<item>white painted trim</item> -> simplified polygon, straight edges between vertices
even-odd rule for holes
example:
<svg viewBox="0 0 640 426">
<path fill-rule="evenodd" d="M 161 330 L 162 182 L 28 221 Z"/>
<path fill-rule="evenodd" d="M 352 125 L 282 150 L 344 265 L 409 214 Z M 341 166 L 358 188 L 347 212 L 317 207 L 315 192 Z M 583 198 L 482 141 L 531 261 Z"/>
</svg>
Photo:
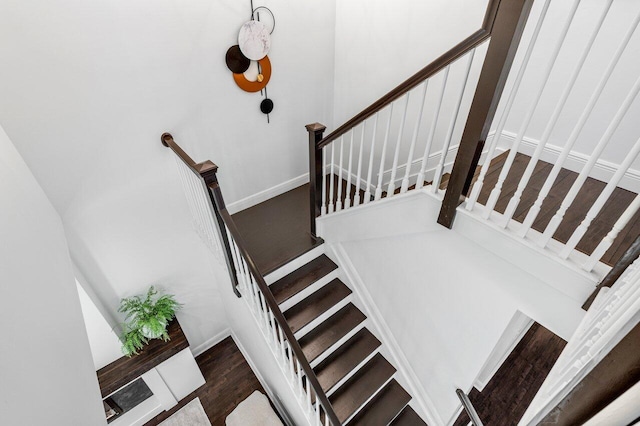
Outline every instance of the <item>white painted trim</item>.
<svg viewBox="0 0 640 426">
<path fill-rule="evenodd" d="M 495 374 L 528 331 L 535 321 L 520 311 L 516 311 L 513 317 L 505 329 L 489 357 L 483 366 L 475 380 L 473 386 L 481 392 L 489 381 Z"/>
<path fill-rule="evenodd" d="M 385 320 L 348 255 L 340 243 L 336 243 L 328 246 L 327 250 L 331 253 L 347 277 L 349 282 L 353 286 L 353 290 L 365 307 L 366 313 L 381 335 L 379 336 L 384 346 L 393 359 L 393 363 L 400 374 L 404 377 L 410 392 L 419 405 L 427 423 L 441 426 L 444 422 L 426 391 L 418 380 L 416 375 Z"/>
<path fill-rule="evenodd" d="M 263 202 L 303 185 L 309 182 L 309 177 L 308 172 L 304 174 L 281 183 L 234 202 L 227 205 L 227 210 L 232 214 L 233 214 Z"/>
<path fill-rule="evenodd" d="M 282 405 L 280 401 L 273 392 L 264 378 L 261 374 L 255 363 L 243 346 L 240 339 L 237 336 L 233 330 L 231 330 L 231 335 L 235 343 L 265 391 L 267 392 L 267 395 L 278 411 L 282 418 L 288 426 L 295 426 L 295 423 L 291 419 L 288 413 Z"/>
<path fill-rule="evenodd" d="M 589 175 L 593 178 L 600 180 L 607 183 L 620 167 L 620 165 L 602 159 L 598 159 Z M 624 175 L 618 186 L 633 192 L 639 192 L 640 188 L 640 171 L 635 169 L 629 168 Z M 572 171 L 579 172 L 591 157 L 589 155 L 571 150 L 563 167 Z M 559 146 L 547 143 L 541 156 L 541 160 L 555 164 L 563 148 Z M 519 151 L 527 155 L 531 156 L 540 142 L 539 140 L 525 136 L 520 145 Z M 510 149 L 517 137 L 517 134 L 509 131 L 503 131 L 497 145 L 505 150 Z M 488 135 L 488 141 L 495 137 L 495 130 Z"/>
<path fill-rule="evenodd" d="M 191 351 L 194 357 L 196 357 L 207 351 L 209 349 L 221 342 L 228 337 L 231 336 L 231 328 L 227 328 L 212 337 L 196 347 L 192 348 Z"/>
</svg>

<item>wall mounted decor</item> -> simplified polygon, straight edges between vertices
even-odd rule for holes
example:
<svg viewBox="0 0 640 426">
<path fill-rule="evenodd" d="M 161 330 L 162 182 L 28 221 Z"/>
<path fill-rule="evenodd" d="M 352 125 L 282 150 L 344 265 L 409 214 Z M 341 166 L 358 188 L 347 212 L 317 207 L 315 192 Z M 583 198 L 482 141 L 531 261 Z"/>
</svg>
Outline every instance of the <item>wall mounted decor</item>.
<svg viewBox="0 0 640 426">
<path fill-rule="evenodd" d="M 273 109 L 273 101 L 267 97 L 267 85 L 270 80 L 272 71 L 271 62 L 268 56 L 271 46 L 271 35 L 275 28 L 275 18 L 270 9 L 264 6 L 254 8 L 251 0 L 251 19 L 242 25 L 238 34 L 238 44 L 230 47 L 226 52 L 225 61 L 228 68 L 233 74 L 233 78 L 240 89 L 251 93 L 260 91 L 264 98 L 260 104 L 260 111 L 267 115 L 267 122 L 271 121 L 269 115 Z M 267 20 L 261 21 L 261 12 L 263 17 L 268 16 Z"/>
</svg>

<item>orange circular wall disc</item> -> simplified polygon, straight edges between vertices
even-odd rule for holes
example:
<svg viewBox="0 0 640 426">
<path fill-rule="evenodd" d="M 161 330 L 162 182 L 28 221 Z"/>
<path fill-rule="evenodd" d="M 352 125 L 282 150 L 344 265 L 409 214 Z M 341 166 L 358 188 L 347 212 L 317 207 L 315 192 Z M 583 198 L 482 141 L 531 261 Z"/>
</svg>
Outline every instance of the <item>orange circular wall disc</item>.
<svg viewBox="0 0 640 426">
<path fill-rule="evenodd" d="M 270 61 L 267 55 L 264 58 L 258 61 L 259 65 L 260 65 L 261 73 L 265 78 L 260 82 L 256 81 L 254 82 L 247 80 L 244 74 L 233 73 L 233 77 L 237 85 L 243 90 L 249 92 L 257 92 L 265 88 L 270 79 L 272 70 Z"/>
</svg>

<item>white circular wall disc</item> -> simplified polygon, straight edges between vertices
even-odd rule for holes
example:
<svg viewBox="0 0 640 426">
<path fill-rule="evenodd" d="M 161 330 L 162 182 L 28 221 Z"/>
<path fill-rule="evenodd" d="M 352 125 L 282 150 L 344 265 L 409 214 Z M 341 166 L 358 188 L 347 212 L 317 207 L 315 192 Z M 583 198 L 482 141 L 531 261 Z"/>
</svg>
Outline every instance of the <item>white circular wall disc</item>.
<svg viewBox="0 0 640 426">
<path fill-rule="evenodd" d="M 242 53 L 248 58 L 255 61 L 260 60 L 268 54 L 270 49 L 271 41 L 269 30 L 262 22 L 252 20 L 243 24 L 239 32 L 238 40 L 238 44 Z"/>
<path fill-rule="evenodd" d="M 248 81 L 253 82 L 257 81 L 257 77 L 259 73 L 259 69 L 258 62 L 256 61 L 251 61 L 249 68 L 243 73 L 245 77 Z"/>
</svg>

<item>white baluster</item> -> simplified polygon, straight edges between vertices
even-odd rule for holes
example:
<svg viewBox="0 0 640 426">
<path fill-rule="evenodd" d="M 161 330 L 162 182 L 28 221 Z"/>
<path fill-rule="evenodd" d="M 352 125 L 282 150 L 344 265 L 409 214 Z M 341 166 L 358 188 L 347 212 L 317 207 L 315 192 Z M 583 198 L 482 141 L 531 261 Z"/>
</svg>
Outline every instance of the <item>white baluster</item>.
<svg viewBox="0 0 640 426">
<path fill-rule="evenodd" d="M 277 326 L 275 318 L 271 309 L 269 309 L 269 315 L 270 329 L 272 341 L 274 348 L 277 351 L 279 344 L 277 336 Z"/>
<path fill-rule="evenodd" d="M 282 327 L 278 326 L 278 332 L 279 350 L 280 356 L 285 366 L 284 369 L 287 370 L 286 366 L 287 364 L 287 358 L 285 342 L 286 342 L 282 329 Z"/>
<path fill-rule="evenodd" d="M 458 94 L 456 106 L 454 110 L 443 146 L 440 160 L 436 168 L 433 182 L 431 190 L 434 194 L 438 192 L 446 159 L 452 139 L 455 127 L 461 106 L 467 84 L 476 49 L 474 48 L 468 55 L 467 63 L 464 77 L 459 94 Z"/>
<path fill-rule="evenodd" d="M 298 383 L 299 395 L 304 398 L 305 390 L 303 384 L 303 377 L 301 366 L 299 360 L 296 358 L 294 358 L 295 362 L 296 370 L 296 374 L 298 379 Z"/>
<path fill-rule="evenodd" d="M 535 92 L 535 96 L 519 129 L 516 137 L 510 149 L 506 160 L 501 170 L 496 184 L 490 194 L 483 216 L 486 220 L 490 217 L 494 209 L 501 194 L 502 188 L 513 163 L 518 152 L 519 147 L 531 122 L 545 88 L 548 82 L 558 56 L 563 45 L 581 0 L 576 0 L 565 23 L 560 36 L 551 55 L 543 74 L 543 79 L 541 85 Z M 496 134 L 498 138 L 501 135 Z"/>
<path fill-rule="evenodd" d="M 328 213 L 332 213 L 335 212 L 334 197 L 335 175 L 334 176 L 335 150 L 335 140 L 331 144 L 331 154 L 330 177 L 329 181 L 330 189 L 328 208 Z"/>
<path fill-rule="evenodd" d="M 613 0 L 607 0 L 607 1 L 596 26 L 593 31 L 571 76 L 553 112 L 551 117 L 547 123 L 542 136 L 525 170 L 516 190 L 505 211 L 502 227 L 506 228 L 515 211 L 521 200 L 521 197 L 534 171 L 536 165 L 546 145 L 573 88 L 580 74 L 597 36 L 608 13 L 612 4 Z"/>
<path fill-rule="evenodd" d="M 431 148 L 434 138 L 436 130 L 447 83 L 450 69 L 450 64 L 445 69 L 443 75 L 443 79 L 441 87 L 433 117 L 422 160 L 421 168 L 417 179 L 416 188 L 419 189 L 424 187 L 425 173 Z"/>
<path fill-rule="evenodd" d="M 355 190 L 353 206 L 358 206 L 360 203 L 360 194 L 361 180 L 362 162 L 364 141 L 366 125 L 366 121 L 363 123 L 361 136 L 360 140 L 360 144 L 358 160 L 357 173 L 355 185 Z"/>
<path fill-rule="evenodd" d="M 343 206 L 342 195 L 342 182 L 343 160 L 343 156 L 344 134 L 340 139 L 340 150 L 338 170 L 337 192 L 336 207 L 336 211 L 341 211 Z"/>
<path fill-rule="evenodd" d="M 599 158 L 602 152 L 609 142 L 640 90 L 640 77 L 636 82 L 628 95 L 614 117 L 586 163 L 565 197 L 559 209 L 549 223 L 538 243 L 541 247 L 545 247 L 553 236 L 563 219 L 566 212 L 575 199 L 582 186 L 588 177 L 591 170 Z"/>
<path fill-rule="evenodd" d="M 288 356 L 290 368 L 290 371 L 292 379 L 297 386 L 298 382 L 296 376 L 295 363 L 295 359 L 290 345 L 288 341 L 286 341 L 286 348 L 288 351 Z"/>
<path fill-rule="evenodd" d="M 401 189 L 400 193 L 404 193 L 408 190 L 409 184 L 409 179 L 413 158 L 415 148 L 421 123 L 427 89 L 429 80 L 424 80 L 423 87 L 421 99 L 419 107 L 419 111 L 416 120 L 409 150 L 408 157 L 405 169 L 405 174 L 402 182 Z"/>
<path fill-rule="evenodd" d="M 403 113 L 400 124 L 394 157 L 393 163 L 391 171 L 391 177 L 390 181 L 388 185 L 387 193 L 387 197 L 393 197 L 395 190 L 395 182 L 397 171 L 398 162 L 400 149 L 405 125 L 407 112 L 408 108 L 408 104 L 410 93 L 411 92 L 407 92 L 404 96 L 404 108 Z"/>
<path fill-rule="evenodd" d="M 371 196 L 372 175 L 373 167 L 373 163 L 375 151 L 375 146 L 377 126 L 378 116 L 378 112 L 375 113 L 374 119 L 371 144 L 370 151 L 369 163 L 368 167 L 367 180 L 363 203 L 366 204 L 370 202 Z"/>
<path fill-rule="evenodd" d="M 508 116 L 510 113 L 519 90 L 523 78 L 528 66 L 530 59 L 548 10 L 551 0 L 546 0 L 543 7 L 530 41 L 515 79 L 513 87 L 510 93 L 495 132 L 488 149 L 486 159 L 481 169 L 479 176 L 473 186 L 472 190 L 465 207 L 468 211 L 472 211 L 479 196 L 484 183 L 484 180 L 489 169 L 492 158 L 493 159 L 497 145 L 504 130 Z"/>
<path fill-rule="evenodd" d="M 385 133 L 382 150 L 381 158 L 379 168 L 378 181 L 375 193 L 374 201 L 381 199 L 382 193 L 385 159 L 389 136 L 390 134 L 391 120 L 393 116 L 393 102 L 390 106 L 389 116 L 386 127 Z"/>
<path fill-rule="evenodd" d="M 260 302 L 260 309 L 259 314 L 262 325 L 262 327 L 264 327 L 265 332 L 266 332 L 269 326 L 266 312 L 268 308 L 268 307 L 264 299 L 264 297 L 261 291 L 259 289 L 258 293 L 258 297 Z"/>
<path fill-rule="evenodd" d="M 355 129 L 351 129 L 351 134 L 349 146 L 349 152 L 348 161 L 349 161 L 347 174 L 346 189 L 344 205 L 345 210 L 349 208 L 352 204 L 351 195 L 351 187 L 352 165 L 353 147 L 354 141 L 354 137 Z"/>
<path fill-rule="evenodd" d="M 326 186 L 327 182 L 326 169 L 326 152 L 328 148 L 326 146 L 322 148 L 322 174 L 321 172 L 322 180 L 322 188 L 321 215 L 327 215 L 327 190 Z"/>
<path fill-rule="evenodd" d="M 611 178 L 590 209 L 581 223 L 574 232 L 559 255 L 566 260 L 571 252 L 586 233 L 590 225 L 605 204 L 632 163 L 637 157 L 640 152 L 640 138 L 635 144 L 612 178 Z"/>
<path fill-rule="evenodd" d="M 627 225 L 640 208 L 640 195 L 637 195 L 632 202 L 627 208 L 616 222 L 611 230 L 603 239 L 590 256 L 588 260 L 582 267 L 587 271 L 591 271 L 602 257 L 612 245 L 619 234 Z"/>
<path fill-rule="evenodd" d="M 307 387 L 306 391 L 307 397 L 307 409 L 309 413 L 313 412 L 312 391 L 312 387 L 309 379 L 307 375 L 306 377 L 306 381 Z"/>
<path fill-rule="evenodd" d="M 533 205 L 529 210 L 518 235 L 524 238 L 531 228 L 541 209 L 542 204 L 552 188 L 555 181 L 566 159 L 570 153 L 572 148 L 593 110 L 627 46 L 633 34 L 640 23 L 640 13 L 632 25 L 627 32 L 622 42 L 616 51 L 605 72 L 598 83 L 595 90 L 587 103 L 562 150 L 551 171 L 539 193 Z"/>
</svg>

